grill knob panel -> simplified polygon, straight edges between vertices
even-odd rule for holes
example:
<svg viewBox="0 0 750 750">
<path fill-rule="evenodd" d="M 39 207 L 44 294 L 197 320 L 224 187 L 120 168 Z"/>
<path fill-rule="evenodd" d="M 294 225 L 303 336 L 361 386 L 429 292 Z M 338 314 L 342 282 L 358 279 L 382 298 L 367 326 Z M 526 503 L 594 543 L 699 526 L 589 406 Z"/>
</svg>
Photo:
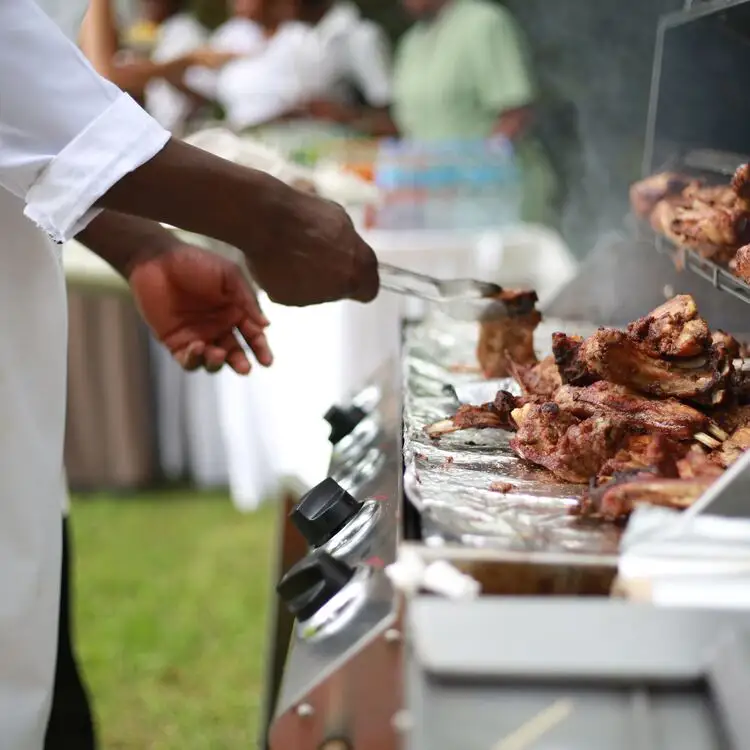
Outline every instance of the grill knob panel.
<svg viewBox="0 0 750 750">
<path fill-rule="evenodd" d="M 355 571 L 348 565 L 321 551 L 316 551 L 292 567 L 277 585 L 277 591 L 290 613 L 300 621 L 304 622 L 312 617 L 349 583 Z"/>
<path fill-rule="evenodd" d="M 291 520 L 311 547 L 319 547 L 327 542 L 358 514 L 363 506 L 332 478 L 327 478 L 305 495 L 291 513 Z"/>
<path fill-rule="evenodd" d="M 366 413 L 360 408 L 355 406 L 344 408 L 337 406 L 332 406 L 325 415 L 324 419 L 328 422 L 331 427 L 331 432 L 328 440 L 334 445 L 338 443 L 353 432 L 353 431 L 365 417 Z"/>
</svg>

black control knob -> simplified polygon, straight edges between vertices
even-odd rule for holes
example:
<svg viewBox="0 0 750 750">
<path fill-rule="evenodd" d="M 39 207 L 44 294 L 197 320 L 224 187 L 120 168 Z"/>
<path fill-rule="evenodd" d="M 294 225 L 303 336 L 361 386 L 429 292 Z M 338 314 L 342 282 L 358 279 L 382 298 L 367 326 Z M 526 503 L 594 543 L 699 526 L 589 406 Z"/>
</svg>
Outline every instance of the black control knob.
<svg viewBox="0 0 750 750">
<path fill-rule="evenodd" d="M 277 586 L 277 591 L 291 614 L 303 623 L 310 618 L 347 585 L 355 573 L 350 566 L 321 551 L 315 551 L 290 569 Z"/>
<path fill-rule="evenodd" d="M 345 490 L 333 478 L 327 478 L 305 495 L 291 513 L 292 522 L 311 546 L 318 547 L 326 543 L 348 523 L 360 510 L 362 505 Z"/>
<path fill-rule="evenodd" d="M 354 406 L 345 409 L 337 406 L 333 406 L 328 411 L 324 417 L 331 427 L 331 432 L 328 440 L 334 445 L 350 434 L 365 417 L 366 413 L 358 407 Z"/>
</svg>

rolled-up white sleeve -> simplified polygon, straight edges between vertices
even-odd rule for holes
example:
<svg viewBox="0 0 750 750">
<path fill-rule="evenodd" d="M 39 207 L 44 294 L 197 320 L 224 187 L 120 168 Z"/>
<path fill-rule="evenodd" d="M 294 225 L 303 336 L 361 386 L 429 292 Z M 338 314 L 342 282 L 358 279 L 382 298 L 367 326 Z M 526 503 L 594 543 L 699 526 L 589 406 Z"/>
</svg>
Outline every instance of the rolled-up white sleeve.
<svg viewBox="0 0 750 750">
<path fill-rule="evenodd" d="M 32 0 L 0 0 L 0 185 L 26 201 L 25 214 L 58 243 L 74 237 L 95 214 L 91 210 L 97 200 L 125 175 L 149 160 L 164 147 L 170 136 L 128 96 L 96 74 L 80 52 Z"/>
</svg>

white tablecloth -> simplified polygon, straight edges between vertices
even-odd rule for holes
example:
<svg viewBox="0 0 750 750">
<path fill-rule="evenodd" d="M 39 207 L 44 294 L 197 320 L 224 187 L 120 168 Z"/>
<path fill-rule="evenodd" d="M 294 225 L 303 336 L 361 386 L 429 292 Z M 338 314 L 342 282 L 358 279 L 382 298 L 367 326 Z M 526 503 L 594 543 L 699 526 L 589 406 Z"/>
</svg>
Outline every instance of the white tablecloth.
<svg viewBox="0 0 750 750">
<path fill-rule="evenodd" d="M 249 511 L 282 489 L 285 481 L 294 479 L 298 485 L 311 486 L 325 477 L 330 450 L 325 439 L 328 430 L 322 416 L 333 403 L 344 403 L 382 363 L 398 352 L 401 314 L 418 312 L 418 305 L 385 292 L 371 305 L 343 302 L 301 310 L 282 307 L 260 299 L 272 323 L 268 333 L 277 360 L 268 372 L 259 368 L 247 379 L 226 371 L 216 377 L 196 376 L 189 395 L 182 400 L 170 399 L 167 390 L 161 389 L 162 452 L 174 456 L 176 446 L 186 441 L 174 425 L 190 425 L 193 474 L 200 464 L 203 480 L 214 484 L 224 473 L 236 506 Z M 509 286 L 528 285 L 537 289 L 543 302 L 575 274 L 575 263 L 558 236 L 543 228 L 521 227 L 496 234 L 371 233 L 366 236 L 382 260 L 442 277 L 477 277 Z M 80 247 L 66 257 L 66 270 L 81 283 L 83 273 L 75 257 Z M 211 247 L 231 256 L 232 249 Z M 204 408 L 215 403 L 219 408 Z"/>
</svg>

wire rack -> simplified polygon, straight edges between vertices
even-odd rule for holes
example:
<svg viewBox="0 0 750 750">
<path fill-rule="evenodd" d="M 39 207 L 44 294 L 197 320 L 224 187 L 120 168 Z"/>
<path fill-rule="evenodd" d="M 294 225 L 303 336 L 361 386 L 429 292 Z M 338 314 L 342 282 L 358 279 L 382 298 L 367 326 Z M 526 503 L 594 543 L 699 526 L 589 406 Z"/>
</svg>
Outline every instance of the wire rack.
<svg viewBox="0 0 750 750">
<path fill-rule="evenodd" d="M 693 249 L 682 246 L 676 246 L 663 236 L 652 233 L 653 238 L 657 251 L 677 261 L 678 267 L 683 268 L 697 275 L 713 285 L 716 289 L 725 292 L 746 303 L 750 304 L 750 286 L 735 276 L 727 269 L 703 257 Z"/>
</svg>

